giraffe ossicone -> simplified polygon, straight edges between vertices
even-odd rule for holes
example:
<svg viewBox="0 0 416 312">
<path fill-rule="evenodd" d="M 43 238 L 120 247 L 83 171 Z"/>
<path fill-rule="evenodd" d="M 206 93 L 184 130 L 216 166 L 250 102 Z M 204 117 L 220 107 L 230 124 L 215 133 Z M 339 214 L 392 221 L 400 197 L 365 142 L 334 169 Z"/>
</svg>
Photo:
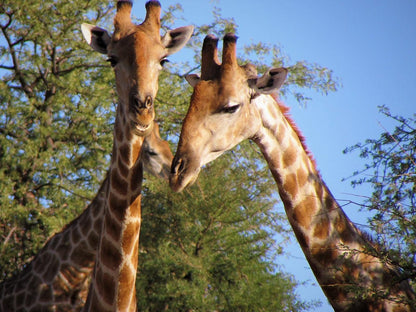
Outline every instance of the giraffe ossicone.
<svg viewBox="0 0 416 312">
<path fill-rule="evenodd" d="M 312 158 L 306 148 L 303 139 L 292 120 L 287 115 L 288 109 L 278 102 L 277 96 L 269 95 L 279 90 L 287 75 L 287 70 L 283 68 L 272 68 L 259 78 L 253 65 L 238 66 L 236 51 L 236 37 L 231 34 L 224 36 L 222 64 L 217 59 L 217 38 L 210 36 L 206 37 L 202 50 L 201 79 L 196 74 L 186 78 L 194 87 L 188 111 L 184 119 L 176 153 L 172 165 L 170 177 L 170 186 L 175 191 L 180 191 L 195 181 L 199 173 L 201 166 L 215 159 L 244 140 L 251 139 L 258 145 L 273 175 L 289 221 L 308 262 L 317 280 L 335 311 L 415 311 L 415 295 L 407 280 L 400 275 L 400 270 L 383 258 L 377 257 L 377 249 L 369 239 L 350 221 L 332 195 L 322 179 Z"/>
</svg>

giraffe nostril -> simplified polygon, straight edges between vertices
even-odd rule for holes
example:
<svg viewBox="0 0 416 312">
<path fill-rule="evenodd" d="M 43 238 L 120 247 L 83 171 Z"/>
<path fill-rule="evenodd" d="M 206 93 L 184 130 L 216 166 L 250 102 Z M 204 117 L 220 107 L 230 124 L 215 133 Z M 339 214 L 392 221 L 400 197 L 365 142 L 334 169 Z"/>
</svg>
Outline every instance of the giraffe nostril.
<svg viewBox="0 0 416 312">
<path fill-rule="evenodd" d="M 175 158 L 173 162 L 172 163 L 171 170 L 171 174 L 175 174 L 177 175 L 181 173 L 184 169 L 185 165 L 185 160 L 181 158 L 177 159 Z"/>
<path fill-rule="evenodd" d="M 153 104 L 153 100 L 151 96 L 146 96 L 144 103 L 144 108 L 150 108 Z"/>
<path fill-rule="evenodd" d="M 141 112 L 145 109 L 151 109 L 153 105 L 153 100 L 152 96 L 149 95 L 145 97 L 146 98 L 142 101 L 139 96 L 140 95 L 134 94 L 133 94 L 130 99 L 130 107 L 137 113 L 141 114 Z"/>
<path fill-rule="evenodd" d="M 140 100 L 138 95 L 133 95 L 131 98 L 131 106 L 136 110 L 138 110 L 140 107 Z"/>
</svg>

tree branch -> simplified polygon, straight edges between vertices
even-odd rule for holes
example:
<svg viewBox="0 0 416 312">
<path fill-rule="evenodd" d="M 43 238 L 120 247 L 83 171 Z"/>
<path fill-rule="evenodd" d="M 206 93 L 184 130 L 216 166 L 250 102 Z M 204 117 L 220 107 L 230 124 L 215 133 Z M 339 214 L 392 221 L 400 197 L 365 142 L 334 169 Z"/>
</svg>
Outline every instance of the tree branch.
<svg viewBox="0 0 416 312">
<path fill-rule="evenodd" d="M 13 64 L 13 68 L 19 81 L 21 85 L 21 88 L 26 94 L 28 97 L 32 92 L 32 90 L 27 84 L 20 69 L 19 62 L 14 48 L 14 44 L 11 41 L 11 39 L 7 31 L 7 29 L 11 23 L 12 18 L 11 15 L 13 14 L 7 14 L 9 18 L 9 20 L 4 27 L 2 24 L 1 29 L 3 34 L 9 47 L 9 50 Z M 19 42 L 23 41 L 23 38 L 22 38 L 15 42 Z"/>
</svg>

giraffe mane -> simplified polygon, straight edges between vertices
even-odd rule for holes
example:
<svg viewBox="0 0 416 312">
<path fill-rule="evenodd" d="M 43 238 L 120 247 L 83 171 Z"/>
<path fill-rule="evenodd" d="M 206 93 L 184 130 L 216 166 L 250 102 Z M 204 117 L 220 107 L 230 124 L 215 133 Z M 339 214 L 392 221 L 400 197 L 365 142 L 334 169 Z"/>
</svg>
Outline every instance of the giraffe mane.
<svg viewBox="0 0 416 312">
<path fill-rule="evenodd" d="M 273 93 L 272 96 L 281 111 L 291 127 L 297 135 L 303 148 L 312 162 L 315 170 L 320 175 L 319 171 L 317 167 L 316 161 L 313 155 L 307 146 L 306 141 L 304 136 L 299 129 L 290 114 L 290 108 L 286 105 L 283 102 L 276 93 Z M 366 231 L 361 229 L 357 228 L 358 231 L 361 236 L 378 255 L 385 250 L 385 246 L 380 245 L 380 243 L 376 241 L 372 235 Z M 339 203 L 336 204 L 339 206 Z"/>
<path fill-rule="evenodd" d="M 291 127 L 294 130 L 298 137 L 303 148 L 307 155 L 310 159 L 311 160 L 315 170 L 318 172 L 316 161 L 312 153 L 307 146 L 305 136 L 303 135 L 294 121 L 290 113 L 290 108 L 281 101 L 278 95 L 279 94 L 274 93 L 272 94 L 271 94 L 273 98 L 277 104 L 280 110 Z"/>
</svg>

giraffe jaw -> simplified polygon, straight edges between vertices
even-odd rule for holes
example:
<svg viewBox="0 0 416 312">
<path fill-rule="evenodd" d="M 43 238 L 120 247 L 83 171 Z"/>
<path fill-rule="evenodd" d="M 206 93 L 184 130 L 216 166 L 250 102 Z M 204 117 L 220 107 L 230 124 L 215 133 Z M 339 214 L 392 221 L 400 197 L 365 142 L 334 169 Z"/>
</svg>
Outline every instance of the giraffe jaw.
<svg viewBox="0 0 416 312">
<path fill-rule="evenodd" d="M 141 123 L 137 121 L 131 121 L 131 125 L 134 133 L 139 136 L 147 136 L 152 130 L 153 126 L 153 122 L 150 123 L 146 125 Z"/>
</svg>

